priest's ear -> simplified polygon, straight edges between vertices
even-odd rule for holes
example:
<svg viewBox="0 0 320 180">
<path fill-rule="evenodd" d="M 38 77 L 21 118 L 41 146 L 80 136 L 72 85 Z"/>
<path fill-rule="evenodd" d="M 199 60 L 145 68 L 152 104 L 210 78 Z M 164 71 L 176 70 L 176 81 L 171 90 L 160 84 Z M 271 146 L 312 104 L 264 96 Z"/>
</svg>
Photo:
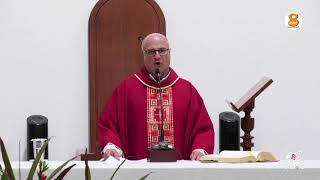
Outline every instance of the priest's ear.
<svg viewBox="0 0 320 180">
<path fill-rule="evenodd" d="M 139 40 L 141 44 L 143 40 L 144 40 L 145 36 L 141 35 L 142 36 L 138 36 L 138 40 Z"/>
</svg>

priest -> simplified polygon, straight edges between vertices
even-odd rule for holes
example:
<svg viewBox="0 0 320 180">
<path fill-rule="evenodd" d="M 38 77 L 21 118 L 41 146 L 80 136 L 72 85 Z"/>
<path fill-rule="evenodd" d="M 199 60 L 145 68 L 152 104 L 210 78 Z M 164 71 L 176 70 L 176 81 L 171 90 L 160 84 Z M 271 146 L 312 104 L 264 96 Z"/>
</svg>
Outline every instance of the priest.
<svg viewBox="0 0 320 180">
<path fill-rule="evenodd" d="M 152 33 L 143 39 L 141 47 L 144 58 L 144 66 L 135 74 L 120 83 L 109 99 L 102 114 L 97 122 L 100 142 L 104 160 L 111 156 L 119 159 L 120 155 L 128 159 L 135 160 L 147 158 L 151 147 L 159 143 L 162 126 L 164 131 L 164 143 L 177 149 L 177 159 L 186 159 L 197 160 L 206 153 L 213 153 L 214 143 L 214 130 L 212 122 L 205 107 L 203 100 L 193 85 L 185 79 L 180 78 L 170 66 L 170 49 L 168 40 L 164 35 L 157 33 Z"/>
</svg>

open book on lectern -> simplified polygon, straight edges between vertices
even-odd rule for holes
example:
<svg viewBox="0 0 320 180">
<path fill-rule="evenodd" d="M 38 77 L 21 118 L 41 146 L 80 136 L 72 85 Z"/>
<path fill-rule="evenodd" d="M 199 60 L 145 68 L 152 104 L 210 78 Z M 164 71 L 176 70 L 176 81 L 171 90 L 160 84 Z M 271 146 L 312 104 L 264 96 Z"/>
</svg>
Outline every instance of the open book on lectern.
<svg viewBox="0 0 320 180">
<path fill-rule="evenodd" d="M 239 113 L 251 103 L 255 100 L 255 98 L 269 86 L 273 81 L 272 79 L 267 77 L 263 77 L 260 81 L 253 86 L 249 91 L 240 98 L 237 102 L 233 103 L 227 100 L 226 101 L 230 106 L 233 110 Z"/>
</svg>

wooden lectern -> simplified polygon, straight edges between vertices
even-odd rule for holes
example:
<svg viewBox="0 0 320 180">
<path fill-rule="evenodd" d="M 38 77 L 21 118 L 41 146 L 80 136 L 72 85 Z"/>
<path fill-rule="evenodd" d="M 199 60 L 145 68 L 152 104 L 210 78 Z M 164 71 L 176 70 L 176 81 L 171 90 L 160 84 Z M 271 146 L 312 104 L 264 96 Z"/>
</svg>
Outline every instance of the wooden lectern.
<svg viewBox="0 0 320 180">
<path fill-rule="evenodd" d="M 273 80 L 267 77 L 264 77 L 256 84 L 243 96 L 235 103 L 234 103 L 227 101 L 231 108 L 238 113 L 242 111 L 244 111 L 245 115 L 241 120 L 241 128 L 244 132 L 244 135 L 240 137 L 244 140 L 243 141 L 240 146 L 242 146 L 244 151 L 251 151 L 251 148 L 255 145 L 251 141 L 254 137 L 249 134 L 253 130 L 254 126 L 254 119 L 250 114 L 253 110 L 255 106 L 255 98 L 269 86 L 273 81 Z"/>
</svg>

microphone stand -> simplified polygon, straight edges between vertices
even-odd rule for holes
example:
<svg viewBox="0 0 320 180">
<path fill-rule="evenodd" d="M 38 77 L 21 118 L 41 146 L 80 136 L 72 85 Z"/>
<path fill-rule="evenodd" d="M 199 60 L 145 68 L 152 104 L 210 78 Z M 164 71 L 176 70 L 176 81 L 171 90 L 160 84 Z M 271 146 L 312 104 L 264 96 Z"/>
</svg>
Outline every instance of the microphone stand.
<svg viewBox="0 0 320 180">
<path fill-rule="evenodd" d="M 148 161 L 153 162 L 176 162 L 177 160 L 177 154 L 175 148 L 172 148 L 168 146 L 169 145 L 164 142 L 164 129 L 163 110 L 163 106 L 162 91 L 160 81 L 160 73 L 159 69 L 156 69 L 156 71 L 158 87 L 160 91 L 160 111 L 159 115 L 161 123 L 160 138 L 160 142 L 152 147 L 151 148 L 149 153 L 149 157 Z"/>
<path fill-rule="evenodd" d="M 162 95 L 161 84 L 160 79 L 161 81 L 159 69 L 156 69 L 156 71 L 158 87 L 160 90 L 160 111 L 159 115 L 161 123 L 160 138 L 160 142 L 151 148 L 156 149 L 170 149 L 168 145 L 164 141 L 164 130 L 163 113 L 163 100 Z"/>
</svg>

